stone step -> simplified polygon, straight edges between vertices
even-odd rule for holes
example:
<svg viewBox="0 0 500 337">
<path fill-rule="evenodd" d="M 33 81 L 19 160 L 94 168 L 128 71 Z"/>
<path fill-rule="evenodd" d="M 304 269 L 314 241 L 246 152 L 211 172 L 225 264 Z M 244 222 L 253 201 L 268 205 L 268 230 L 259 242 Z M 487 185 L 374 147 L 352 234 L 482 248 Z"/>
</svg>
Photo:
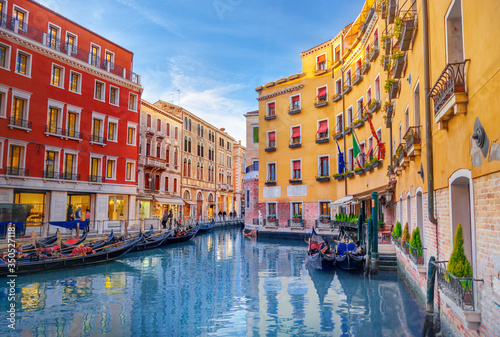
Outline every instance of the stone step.
<svg viewBox="0 0 500 337">
<path fill-rule="evenodd" d="M 397 265 L 395 266 L 389 266 L 379 265 L 379 270 L 383 271 L 387 271 L 396 272 L 398 269 Z"/>
</svg>

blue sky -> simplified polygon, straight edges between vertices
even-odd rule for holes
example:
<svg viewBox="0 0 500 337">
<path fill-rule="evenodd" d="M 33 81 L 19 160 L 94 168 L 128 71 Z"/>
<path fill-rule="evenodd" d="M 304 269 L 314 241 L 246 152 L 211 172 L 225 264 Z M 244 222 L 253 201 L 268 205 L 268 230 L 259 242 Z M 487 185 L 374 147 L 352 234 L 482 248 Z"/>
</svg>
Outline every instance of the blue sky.
<svg viewBox="0 0 500 337">
<path fill-rule="evenodd" d="M 258 108 L 255 87 L 301 71 L 300 53 L 332 38 L 346 25 L 353 21 L 361 10 L 364 0 L 320 0 L 314 1 L 278 0 L 72 0 L 38 0 L 43 4 L 69 18 L 134 52 L 134 71 L 142 76 L 143 98 L 151 102 L 160 99 L 178 104 L 218 127 L 224 127 L 232 136 L 245 142 L 245 124 L 244 113 Z"/>
</svg>

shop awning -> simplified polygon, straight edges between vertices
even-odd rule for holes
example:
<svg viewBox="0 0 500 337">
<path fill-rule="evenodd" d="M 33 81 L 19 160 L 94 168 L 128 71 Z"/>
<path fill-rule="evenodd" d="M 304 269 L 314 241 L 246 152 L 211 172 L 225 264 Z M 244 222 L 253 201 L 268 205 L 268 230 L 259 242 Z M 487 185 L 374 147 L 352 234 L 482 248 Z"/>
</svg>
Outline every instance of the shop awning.
<svg viewBox="0 0 500 337">
<path fill-rule="evenodd" d="M 293 161 L 293 169 L 296 170 L 300 170 L 301 163 L 299 162 L 301 161 L 296 160 L 298 161 Z"/>
<path fill-rule="evenodd" d="M 327 121 L 321 121 L 319 125 L 318 132 L 316 133 L 323 133 L 327 132 L 327 130 L 328 126 Z"/>
<path fill-rule="evenodd" d="M 346 204 L 351 201 L 352 201 L 353 197 L 352 195 L 348 195 L 350 196 L 346 196 L 335 201 L 330 203 L 329 205 L 330 207 L 339 206 Z"/>
<path fill-rule="evenodd" d="M 388 187 L 388 185 L 384 185 L 359 193 L 353 195 L 353 197 L 357 200 L 361 201 L 366 200 L 368 200 L 372 198 L 372 195 L 370 195 L 374 192 L 378 192 L 379 194 L 379 198 L 383 196 L 387 191 Z"/>
<path fill-rule="evenodd" d="M 185 203 L 191 205 L 196 205 L 196 203 L 189 200 L 184 200 Z"/>
<path fill-rule="evenodd" d="M 159 203 L 163 204 L 178 205 L 184 205 L 184 203 L 182 199 L 178 198 L 169 198 L 155 197 L 154 199 Z"/>
</svg>

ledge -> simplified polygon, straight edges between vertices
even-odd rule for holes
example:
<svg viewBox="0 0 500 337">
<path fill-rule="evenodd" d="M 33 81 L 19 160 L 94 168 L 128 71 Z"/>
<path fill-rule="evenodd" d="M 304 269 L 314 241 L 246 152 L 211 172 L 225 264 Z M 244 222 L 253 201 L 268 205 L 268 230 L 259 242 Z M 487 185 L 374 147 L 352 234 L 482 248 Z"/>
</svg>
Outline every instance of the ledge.
<svg viewBox="0 0 500 337">
<path fill-rule="evenodd" d="M 266 115 L 265 120 L 269 120 L 276 119 L 276 115 L 272 115 L 274 116 L 267 116 Z"/>
<path fill-rule="evenodd" d="M 339 139 L 343 137 L 343 132 L 341 132 L 336 134 L 332 137 L 336 140 Z"/>
<path fill-rule="evenodd" d="M 328 176 L 326 177 L 316 177 L 316 181 L 319 182 L 323 182 L 330 181 L 330 177 Z"/>
<path fill-rule="evenodd" d="M 452 299 L 450 299 L 444 291 L 439 291 L 446 306 L 454 312 L 461 319 L 466 322 L 466 327 L 470 330 L 480 330 L 481 322 L 482 320 L 480 311 L 465 311 L 461 309 L 454 303 Z"/>
<path fill-rule="evenodd" d="M 324 102 L 315 104 L 315 108 L 316 108 L 328 105 L 328 101 L 326 101 Z"/>
<path fill-rule="evenodd" d="M 466 107 L 468 99 L 467 92 L 458 92 L 453 94 L 452 94 L 445 104 L 437 111 L 435 113 L 435 123 L 442 123 L 447 121 L 453 117 L 454 115 L 466 113 L 467 111 Z"/>
<path fill-rule="evenodd" d="M 315 141 L 317 144 L 321 143 L 325 143 L 329 142 L 329 137 L 324 137 L 326 138 L 318 139 Z"/>
<path fill-rule="evenodd" d="M 333 97 L 332 102 L 334 102 L 339 101 L 342 97 L 342 95 L 341 94 L 337 94 L 337 95 Z"/>
<path fill-rule="evenodd" d="M 267 147 L 269 148 L 265 148 L 265 152 L 271 152 L 276 151 L 276 147 Z"/>
<path fill-rule="evenodd" d="M 301 111 L 300 107 L 299 109 L 290 110 L 288 113 L 290 115 L 296 114 L 301 112 Z"/>
<path fill-rule="evenodd" d="M 299 144 L 291 144 L 290 143 L 289 148 L 294 148 L 301 147 L 301 143 L 297 143 Z"/>
<path fill-rule="evenodd" d="M 265 185 L 268 186 L 275 186 L 276 184 L 276 182 L 265 182 Z"/>
<path fill-rule="evenodd" d="M 291 184 L 300 184 L 302 183 L 302 179 L 296 180 L 294 180 L 290 179 L 289 182 Z"/>
</svg>

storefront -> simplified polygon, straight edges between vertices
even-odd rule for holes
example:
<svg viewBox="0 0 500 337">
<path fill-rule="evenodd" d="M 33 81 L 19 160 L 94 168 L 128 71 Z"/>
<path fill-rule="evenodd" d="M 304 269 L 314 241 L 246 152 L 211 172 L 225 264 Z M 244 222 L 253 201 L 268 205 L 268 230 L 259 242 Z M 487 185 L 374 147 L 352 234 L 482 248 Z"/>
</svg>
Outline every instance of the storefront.
<svg viewBox="0 0 500 337">
<path fill-rule="evenodd" d="M 127 220 L 128 200 L 128 195 L 110 195 L 108 203 L 108 220 L 116 221 L 119 220 Z"/>
<path fill-rule="evenodd" d="M 208 196 L 208 218 L 210 221 L 213 217 L 215 212 L 215 207 L 214 198 L 212 193 L 211 192 Z"/>
<path fill-rule="evenodd" d="M 170 213 L 168 212 L 172 211 L 173 217 L 178 217 L 181 211 L 184 204 L 183 200 L 179 198 L 170 198 L 154 197 L 153 217 L 161 218 L 165 212 Z"/>
<path fill-rule="evenodd" d="M 69 217 L 70 213 L 74 216 L 79 206 L 81 208 L 82 216 L 82 220 L 90 219 L 91 207 L 90 208 L 91 202 L 91 194 L 68 194 L 67 198 L 66 213 L 66 220 L 70 221 Z M 86 213 L 88 209 L 88 214 Z"/>
<path fill-rule="evenodd" d="M 27 225 L 34 226 L 40 226 L 45 219 L 46 211 L 46 192 L 30 192 L 14 191 L 14 199 L 13 203 L 18 204 L 28 204 L 28 215 L 26 221 Z"/>
<path fill-rule="evenodd" d="M 152 214 L 151 212 L 152 210 L 152 197 L 151 200 L 147 200 L 141 199 L 137 201 L 138 208 L 136 211 L 138 215 L 138 219 L 147 219 L 151 218 Z"/>
</svg>

